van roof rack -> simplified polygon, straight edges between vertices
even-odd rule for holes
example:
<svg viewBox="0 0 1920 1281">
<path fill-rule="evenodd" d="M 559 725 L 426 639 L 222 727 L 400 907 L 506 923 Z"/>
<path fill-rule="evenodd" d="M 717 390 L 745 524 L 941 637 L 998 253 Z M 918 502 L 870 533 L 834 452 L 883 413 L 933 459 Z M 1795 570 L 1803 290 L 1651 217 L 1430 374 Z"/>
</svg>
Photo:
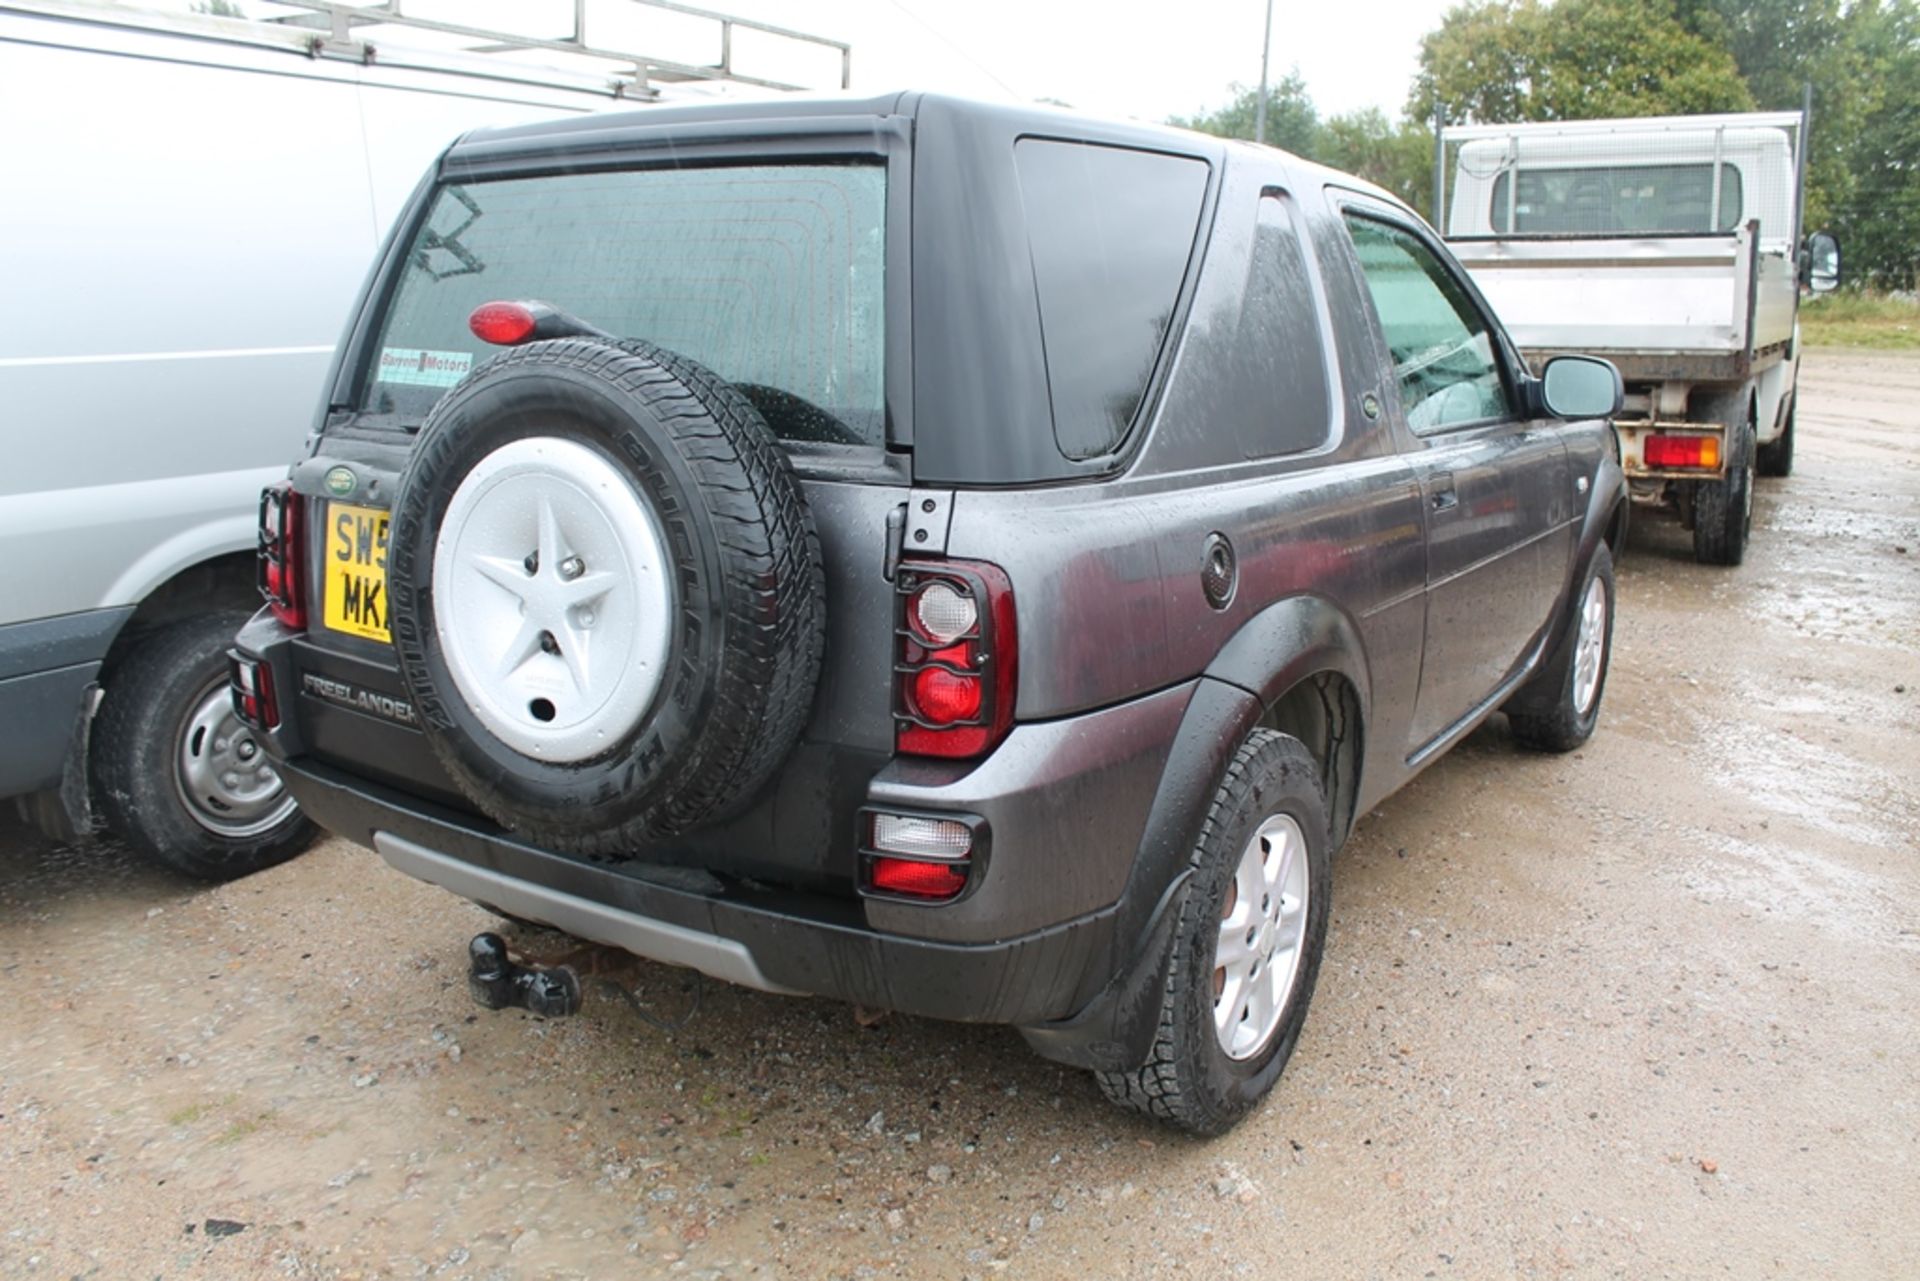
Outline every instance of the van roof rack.
<svg viewBox="0 0 1920 1281">
<path fill-rule="evenodd" d="M 354 4 L 328 0 L 271 0 L 275 5 L 298 11 L 265 17 L 259 20 L 282 27 L 313 30 L 308 52 L 317 57 L 335 57 L 368 63 L 377 60 L 377 39 L 397 30 L 433 32 L 460 39 L 447 52 L 496 55 L 544 51 L 624 65 L 609 87 L 618 96 L 647 100 L 659 98 L 658 84 L 725 81 L 776 90 L 798 90 L 806 86 L 740 73 L 733 64 L 735 31 L 748 31 L 783 42 L 817 46 L 839 52 L 839 88 L 850 88 L 851 45 L 822 36 L 667 0 L 618 0 L 622 4 L 665 13 L 707 24 L 718 41 L 718 58 L 712 63 L 677 61 L 638 51 L 598 44 L 589 39 L 586 0 L 571 0 L 572 31 L 562 36 L 540 37 L 418 15 L 405 9 L 408 0 L 387 0 L 378 4 Z"/>
</svg>

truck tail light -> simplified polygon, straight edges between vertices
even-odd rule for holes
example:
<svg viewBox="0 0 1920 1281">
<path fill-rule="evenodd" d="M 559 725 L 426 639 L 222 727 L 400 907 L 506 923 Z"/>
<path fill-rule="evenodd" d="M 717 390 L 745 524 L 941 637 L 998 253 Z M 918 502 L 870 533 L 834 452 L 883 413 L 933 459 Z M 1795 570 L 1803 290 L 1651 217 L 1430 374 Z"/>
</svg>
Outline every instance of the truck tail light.
<svg viewBox="0 0 1920 1281">
<path fill-rule="evenodd" d="M 1016 618 L 1011 583 L 1001 568 L 982 562 L 954 561 L 903 561 L 896 577 L 895 713 L 897 750 L 903 753 L 969 759 L 987 753 L 1005 737 L 1013 722 L 1017 664 Z"/>
<path fill-rule="evenodd" d="M 1650 468 L 1695 469 L 1718 469 L 1720 462 L 1720 441 L 1716 436 L 1655 433 L 1647 436 L 1643 442 L 1642 455 L 1645 465 Z"/>
<path fill-rule="evenodd" d="M 302 567 L 304 552 L 302 500 L 285 482 L 262 490 L 258 540 L 258 583 L 261 594 L 278 620 L 290 628 L 301 629 L 307 625 Z"/>
<path fill-rule="evenodd" d="M 909 814 L 869 808 L 861 812 L 862 835 L 863 893 L 905 898 L 923 902 L 947 901 L 960 896 L 985 853 L 987 827 L 982 819 L 968 815 Z"/>
</svg>

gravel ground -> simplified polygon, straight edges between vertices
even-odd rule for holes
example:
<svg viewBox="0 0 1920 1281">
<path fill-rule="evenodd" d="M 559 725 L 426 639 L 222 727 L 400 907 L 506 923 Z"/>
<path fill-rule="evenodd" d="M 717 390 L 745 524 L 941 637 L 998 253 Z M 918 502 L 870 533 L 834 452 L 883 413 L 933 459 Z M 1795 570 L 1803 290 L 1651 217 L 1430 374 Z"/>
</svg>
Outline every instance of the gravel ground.
<svg viewBox="0 0 1920 1281">
<path fill-rule="evenodd" d="M 0 1274 L 49 1277 L 1090 1276 L 1920 1276 L 1920 817 L 1920 358 L 1814 351 L 1805 362 L 1797 475 L 1760 484 L 1754 550 L 1737 571 L 1696 567 L 1677 525 L 1643 518 L 1621 569 L 1616 659 L 1600 733 L 1564 759 L 1518 754 L 1496 722 L 1363 822 L 1336 865 L 1333 928 L 1314 1009 L 1292 1068 L 1267 1106 L 1227 1139 L 1195 1143 L 1109 1109 L 1088 1077 L 1034 1059 L 1013 1032 L 894 1017 L 875 1022 L 833 1002 L 767 997 L 638 962 L 624 973 L 664 1032 L 595 988 L 581 1018 L 554 1023 L 477 1012 L 463 991 L 463 944 L 491 918 L 337 840 L 248 882 L 206 889 L 149 870 L 114 847 L 76 852 L 0 827 L 0 1222 Z M 516 942 L 555 955 L 568 941 L 528 930 Z"/>
</svg>

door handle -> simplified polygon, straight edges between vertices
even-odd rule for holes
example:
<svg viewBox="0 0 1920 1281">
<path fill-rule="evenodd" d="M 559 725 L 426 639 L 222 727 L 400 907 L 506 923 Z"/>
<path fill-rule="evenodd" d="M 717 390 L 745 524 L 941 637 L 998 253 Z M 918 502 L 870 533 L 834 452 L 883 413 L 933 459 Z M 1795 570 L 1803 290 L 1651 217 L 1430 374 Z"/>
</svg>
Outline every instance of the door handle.
<svg viewBox="0 0 1920 1281">
<path fill-rule="evenodd" d="M 1451 472 L 1436 472 L 1430 476 L 1430 505 L 1432 510 L 1438 512 L 1450 510 L 1458 506 L 1458 499 L 1454 487 L 1454 478 Z"/>
</svg>

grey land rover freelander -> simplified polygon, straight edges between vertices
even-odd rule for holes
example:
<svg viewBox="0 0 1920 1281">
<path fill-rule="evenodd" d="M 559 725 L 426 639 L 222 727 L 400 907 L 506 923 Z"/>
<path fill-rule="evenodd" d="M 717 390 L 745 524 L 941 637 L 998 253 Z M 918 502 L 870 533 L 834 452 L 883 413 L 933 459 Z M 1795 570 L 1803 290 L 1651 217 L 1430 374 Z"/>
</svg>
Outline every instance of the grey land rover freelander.
<svg viewBox="0 0 1920 1281">
<path fill-rule="evenodd" d="M 1273 150 L 1065 113 L 906 94 L 658 109 L 469 134 L 443 156 L 392 233 L 341 346 L 309 454 L 263 502 L 262 609 L 237 642 L 234 696 L 309 815 L 403 870 L 496 910 L 767 991 L 822 995 L 939 1018 L 1014 1024 L 1041 1055 L 1094 1070 L 1111 1098 L 1201 1133 L 1226 1130 L 1270 1090 L 1300 1035 L 1327 930 L 1331 855 L 1361 816 L 1496 710 L 1525 746 L 1567 751 L 1592 733 L 1604 689 L 1625 495 L 1609 429 L 1621 389 L 1611 365 L 1568 356 L 1534 379 L 1470 283 L 1422 220 L 1380 190 Z M 485 934 L 475 944 L 475 992 L 565 1013 L 578 995 L 559 978 L 520 968 Z"/>
</svg>

